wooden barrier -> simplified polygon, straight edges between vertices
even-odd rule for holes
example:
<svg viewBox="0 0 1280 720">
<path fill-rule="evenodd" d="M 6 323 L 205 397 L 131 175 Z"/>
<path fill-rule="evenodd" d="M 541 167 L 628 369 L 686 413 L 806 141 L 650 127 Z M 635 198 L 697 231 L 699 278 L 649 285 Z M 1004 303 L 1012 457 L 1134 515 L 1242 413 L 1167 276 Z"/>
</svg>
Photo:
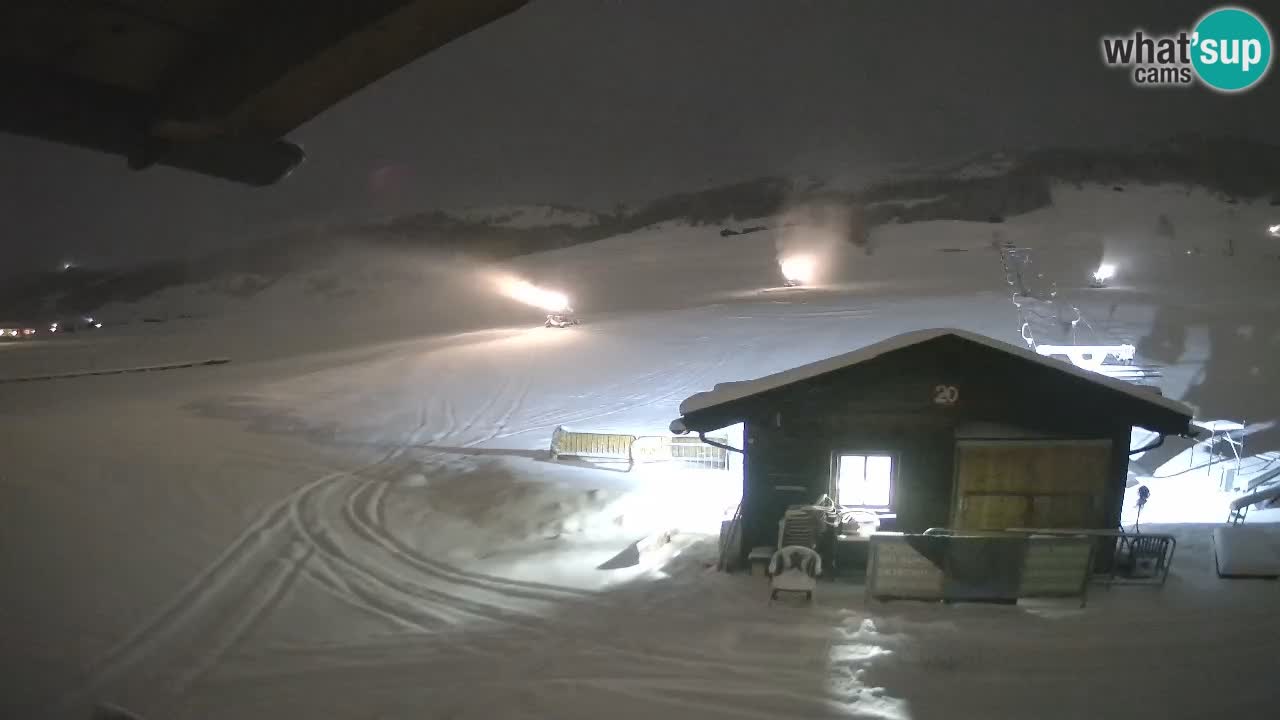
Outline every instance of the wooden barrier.
<svg viewBox="0 0 1280 720">
<path fill-rule="evenodd" d="M 634 462 L 631 450 L 636 436 L 625 434 L 590 433 L 570 431 L 561 426 L 556 428 L 552 437 L 550 452 L 553 460 L 563 456 L 586 459 L 625 461 L 629 463 Z"/>
<path fill-rule="evenodd" d="M 1021 573 L 1018 595 L 1023 598 L 1080 597 L 1083 605 L 1092 564 L 1093 550 L 1093 540 L 1087 537 L 1053 537 L 1034 536 L 1027 538 L 1026 551 Z"/>
<path fill-rule="evenodd" d="M 1091 558 L 1091 582 L 1121 585 L 1163 585 L 1168 577 L 1177 543 L 1173 535 L 1158 533 L 1127 533 L 1122 530 L 1078 529 L 1010 528 L 1006 532 L 1031 536 L 1088 538 L 1093 547 Z"/>
<path fill-rule="evenodd" d="M 996 601 L 1013 602 L 1025 598 L 1079 598 L 1084 606 L 1093 555 L 1092 538 L 1077 536 L 1025 536 L 992 534 L 970 535 L 916 535 L 897 533 L 877 533 L 871 536 L 866 585 L 867 596 L 878 600 L 911 599 L 934 601 Z"/>
<path fill-rule="evenodd" d="M 868 595 L 877 599 L 898 599 L 943 600 L 945 572 L 941 558 L 934 553 L 945 552 L 944 538 L 925 536 L 910 536 L 899 533 L 877 533 L 871 536 L 866 585 Z"/>
</svg>

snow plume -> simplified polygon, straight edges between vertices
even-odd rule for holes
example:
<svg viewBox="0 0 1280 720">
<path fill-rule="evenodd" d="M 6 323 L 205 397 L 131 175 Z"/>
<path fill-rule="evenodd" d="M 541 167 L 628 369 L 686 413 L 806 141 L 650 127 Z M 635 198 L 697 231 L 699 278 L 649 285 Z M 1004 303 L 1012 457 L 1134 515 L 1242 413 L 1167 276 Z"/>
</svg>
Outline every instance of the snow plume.
<svg viewBox="0 0 1280 720">
<path fill-rule="evenodd" d="M 781 228 L 776 241 L 778 264 L 784 278 L 798 281 L 807 285 L 830 283 L 834 280 L 842 252 L 848 245 L 853 222 L 853 212 L 848 205 L 832 202 L 827 204 L 810 203 L 789 208 L 781 217 Z"/>
<path fill-rule="evenodd" d="M 507 297 L 548 312 L 560 312 L 570 310 L 570 300 L 564 293 L 551 289 L 537 286 L 527 281 L 514 276 L 503 275 L 496 278 L 499 292 Z"/>
</svg>

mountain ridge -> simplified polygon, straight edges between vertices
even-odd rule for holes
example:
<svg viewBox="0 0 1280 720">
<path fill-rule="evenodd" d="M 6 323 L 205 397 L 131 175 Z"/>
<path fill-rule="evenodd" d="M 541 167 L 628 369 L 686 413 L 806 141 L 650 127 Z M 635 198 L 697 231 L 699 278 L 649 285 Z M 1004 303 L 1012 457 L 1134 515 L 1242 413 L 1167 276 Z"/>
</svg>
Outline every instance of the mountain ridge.
<svg viewBox="0 0 1280 720">
<path fill-rule="evenodd" d="M 72 269 L 17 277 L 0 291 L 0 304 L 6 316 L 45 323 L 49 317 L 86 314 L 105 304 L 134 301 L 164 289 L 185 284 L 223 282 L 233 294 L 254 294 L 287 274 L 328 258 L 347 248 L 365 246 L 418 250 L 488 262 L 595 241 L 667 222 L 709 226 L 775 216 L 797 208 L 814 207 L 849 211 L 848 242 L 862 247 L 872 229 L 885 224 L 948 220 L 994 223 L 1051 205 L 1054 183 L 1113 185 L 1118 192 L 1127 184 L 1172 184 L 1206 188 L 1230 202 L 1261 198 L 1280 206 L 1280 146 L 1235 138 L 1182 135 L 1158 140 L 1141 149 L 1046 148 L 1017 151 L 990 151 L 901 173 L 854 189 L 830 189 L 822 180 L 768 176 L 660 197 L 632 210 L 620 205 L 605 213 L 562 204 L 523 204 L 428 210 L 361 222 L 299 223 L 252 244 L 217 251 L 193 260 L 159 260 L 120 270 Z"/>
</svg>

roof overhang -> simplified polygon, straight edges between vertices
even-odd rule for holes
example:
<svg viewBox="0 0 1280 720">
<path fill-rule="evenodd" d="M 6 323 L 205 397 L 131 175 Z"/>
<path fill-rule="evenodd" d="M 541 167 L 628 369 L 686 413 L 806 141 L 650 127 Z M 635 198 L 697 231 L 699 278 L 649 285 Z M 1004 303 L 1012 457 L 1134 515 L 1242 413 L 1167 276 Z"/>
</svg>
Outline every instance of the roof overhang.
<svg viewBox="0 0 1280 720">
<path fill-rule="evenodd" d="M 21 1 L 0 6 L 0 130 L 123 156 L 134 169 L 165 165 L 253 185 L 270 185 L 290 173 L 305 157 L 301 148 L 283 139 L 284 135 L 363 87 L 432 50 L 521 7 L 529 0 L 367 0 L 345 3 L 221 0 L 80 0 L 76 2 Z"/>
</svg>

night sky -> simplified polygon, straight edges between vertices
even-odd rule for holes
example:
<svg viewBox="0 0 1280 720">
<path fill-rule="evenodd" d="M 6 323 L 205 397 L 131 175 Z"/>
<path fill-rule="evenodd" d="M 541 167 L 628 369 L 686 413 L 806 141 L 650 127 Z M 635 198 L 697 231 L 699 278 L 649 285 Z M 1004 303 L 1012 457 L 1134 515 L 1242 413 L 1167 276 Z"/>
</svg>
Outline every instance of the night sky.
<svg viewBox="0 0 1280 720">
<path fill-rule="evenodd" d="M 1178 0 L 1079 0 L 1064 2 L 930 0 L 847 2 L 832 0 L 534 0 L 530 6 L 426 56 L 318 117 L 291 135 L 307 149 L 309 160 L 278 187 L 249 188 L 166 169 L 130 173 L 120 158 L 1 135 L 0 213 L 4 218 L 4 275 L 10 270 L 52 267 L 66 258 L 87 265 L 122 264 L 144 257 L 187 255 L 243 240 L 284 224 L 470 204 L 553 202 L 610 208 L 617 202 L 637 203 L 661 194 L 770 174 L 867 175 L 894 164 L 1030 145 L 1134 143 L 1188 130 L 1241 134 L 1280 143 L 1280 81 L 1274 68 L 1263 84 L 1240 96 L 1221 96 L 1202 88 L 1136 89 L 1123 71 L 1103 67 L 1098 38 L 1141 28 L 1158 34 L 1188 27 L 1213 4 Z"/>
</svg>

